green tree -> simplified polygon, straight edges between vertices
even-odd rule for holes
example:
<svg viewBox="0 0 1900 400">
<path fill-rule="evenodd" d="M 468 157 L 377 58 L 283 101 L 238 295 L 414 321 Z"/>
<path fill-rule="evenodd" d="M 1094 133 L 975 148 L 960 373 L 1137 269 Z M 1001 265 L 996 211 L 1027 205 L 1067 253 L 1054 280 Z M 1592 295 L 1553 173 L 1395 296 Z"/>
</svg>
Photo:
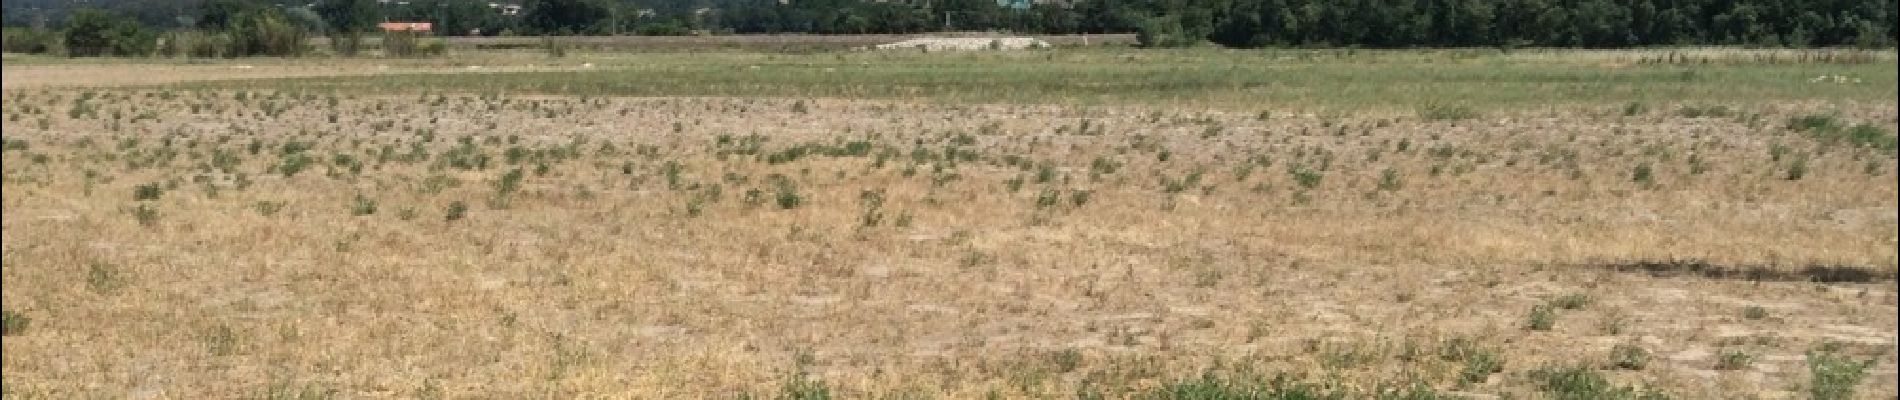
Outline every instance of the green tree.
<svg viewBox="0 0 1900 400">
<path fill-rule="evenodd" d="M 382 18 L 381 11 L 376 0 L 323 0 L 312 8 L 329 26 L 332 32 L 358 34 L 371 31 Z"/>
<path fill-rule="evenodd" d="M 523 19 L 527 26 L 545 34 L 570 34 L 586 32 L 607 15 L 607 9 L 588 0 L 531 0 L 524 3 Z"/>
<path fill-rule="evenodd" d="M 95 9 L 81 9 L 73 12 L 65 32 L 65 44 L 70 55 L 76 57 L 111 56 L 129 56 L 150 54 L 155 44 L 155 35 L 147 31 L 134 20 Z"/>
<path fill-rule="evenodd" d="M 225 54 L 233 56 L 263 55 L 272 56 L 295 56 L 303 54 L 308 33 L 276 9 L 259 8 L 240 13 L 229 22 L 225 30 L 232 38 L 232 49 Z"/>
</svg>

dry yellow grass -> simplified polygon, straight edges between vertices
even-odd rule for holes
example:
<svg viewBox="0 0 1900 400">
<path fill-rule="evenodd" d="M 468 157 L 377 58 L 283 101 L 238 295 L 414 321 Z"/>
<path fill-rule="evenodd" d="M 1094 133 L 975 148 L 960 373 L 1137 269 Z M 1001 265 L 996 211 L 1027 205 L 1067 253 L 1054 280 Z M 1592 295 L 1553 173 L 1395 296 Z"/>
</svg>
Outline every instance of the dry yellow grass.
<svg viewBox="0 0 1900 400">
<path fill-rule="evenodd" d="M 1620 384 L 1654 387 L 1681 398 L 1802 397 L 1809 374 L 1802 353 L 1828 342 L 1873 364 L 1858 393 L 1869 399 L 1895 395 L 1896 164 L 1891 153 L 1821 144 L 1785 127 L 1789 118 L 1820 113 L 1894 132 L 1895 104 L 1790 104 L 1739 109 L 1723 117 L 1685 118 L 1663 103 L 1653 112 L 1624 117 L 1620 106 L 1436 121 L 1405 115 L 1298 116 L 1132 107 L 993 106 L 874 101 L 719 98 L 590 98 L 437 94 L 339 95 L 278 91 L 28 89 L 7 91 L 3 131 L 26 148 L 4 152 L 4 307 L 32 321 L 3 339 L 7 397 L 223 398 L 294 394 L 347 398 L 680 398 L 772 395 L 801 370 L 844 397 L 1067 398 L 1087 388 L 1119 398 L 1218 366 L 1285 373 L 1356 389 L 1416 383 L 1457 395 L 1537 394 L 1530 371 L 1549 365 L 1590 365 Z M 1884 275 L 1869 282 L 1816 283 L 1614 271 L 1605 265 L 1676 258 L 1796 274 L 1810 264 L 1840 265 Z M 1464 364 L 1439 354 L 1462 339 L 1503 356 L 1502 372 L 1459 384 Z M 1531 308 L 1574 293 L 1591 299 L 1544 331 L 1524 329 Z M 1634 343 L 1655 355 L 1642 370 L 1608 369 L 1610 348 Z M 780 208 L 775 174 L 796 187 L 797 207 Z M 1740 368 L 1718 369 L 1723 351 L 1743 351 L 1754 359 Z M 280 172 L 290 153 L 309 155 L 313 164 L 291 176 Z M 459 168 L 455 148 L 464 149 L 487 157 L 486 167 Z M 162 187 L 157 199 L 135 200 L 138 185 Z M 506 194 L 497 187 L 517 168 L 525 177 Z M 788 148 L 810 144 L 814 152 L 783 163 Z M 358 197 L 375 202 L 375 212 L 357 216 Z M 446 209 L 466 203 L 466 217 L 449 221 Z M 1800 180 L 1786 179 L 1796 159 L 1805 160 Z M 148 227 L 136 216 L 141 207 L 157 211 Z M 82 95 L 93 112 L 68 114 Z M 417 147 L 429 158 L 403 161 Z"/>
</svg>

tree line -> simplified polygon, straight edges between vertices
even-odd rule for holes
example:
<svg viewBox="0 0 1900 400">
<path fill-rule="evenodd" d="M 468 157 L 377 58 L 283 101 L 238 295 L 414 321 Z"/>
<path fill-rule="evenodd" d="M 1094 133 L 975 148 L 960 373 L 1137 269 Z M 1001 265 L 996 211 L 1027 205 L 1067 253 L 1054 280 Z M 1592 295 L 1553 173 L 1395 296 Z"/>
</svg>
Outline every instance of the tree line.
<svg viewBox="0 0 1900 400">
<path fill-rule="evenodd" d="M 197 37 L 196 51 L 224 55 L 296 55 L 304 50 L 290 42 L 318 34 L 349 47 L 383 21 L 432 21 L 439 35 L 658 35 L 775 33 L 880 34 L 944 31 L 1000 31 L 1038 34 L 1135 33 L 1145 46 L 1187 46 L 1209 43 L 1232 47 L 1414 47 L 1527 46 L 1603 48 L 1668 45 L 1835 46 L 1887 47 L 1895 44 L 1897 0 L 884 0 L 521 0 L 519 12 L 505 12 L 505 0 L 418 0 L 383 2 L 375 0 L 97 0 L 85 3 L 43 0 L 13 0 L 5 3 L 6 51 L 29 51 L 60 47 L 75 55 L 150 53 L 170 42 L 174 52 L 194 52 L 176 43 Z M 68 9 L 76 3 L 100 8 Z"/>
</svg>

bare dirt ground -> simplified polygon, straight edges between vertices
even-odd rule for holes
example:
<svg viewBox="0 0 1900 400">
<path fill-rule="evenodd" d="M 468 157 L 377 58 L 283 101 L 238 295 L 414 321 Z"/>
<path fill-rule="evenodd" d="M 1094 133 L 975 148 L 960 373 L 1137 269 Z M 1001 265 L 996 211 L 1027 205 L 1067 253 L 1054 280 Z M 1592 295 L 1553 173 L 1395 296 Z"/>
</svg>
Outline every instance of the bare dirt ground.
<svg viewBox="0 0 1900 400">
<path fill-rule="evenodd" d="M 280 91 L 119 90 L 8 87 L 4 109 L 4 304 L 31 322 L 4 337 L 6 396 L 188 398 L 316 394 L 343 398 L 715 397 L 776 392 L 794 375 L 821 381 L 841 397 L 1125 397 L 1170 381 L 1243 366 L 1356 389 L 1416 384 L 1454 395 L 1531 397 L 1551 393 L 1541 371 L 1579 365 L 1615 384 L 1657 389 L 1679 398 L 1806 397 L 1812 388 L 1810 351 L 1870 361 L 1857 392 L 1862 399 L 1896 395 L 1896 163 L 1890 153 L 1820 143 L 1786 127 L 1786 120 L 1820 113 L 1894 132 L 1895 106 L 1794 104 L 1692 118 L 1665 110 L 1626 116 L 1614 108 L 1437 121 L 1405 116 L 1314 116 L 1051 106 L 968 106 L 876 101 L 702 98 L 596 98 L 437 94 L 358 95 Z M 1704 273 L 1668 260 L 1695 260 L 1756 275 Z M 1642 349 L 1640 366 L 1611 361 L 1618 346 Z M 1863 272 L 1848 279 L 1807 271 L 1813 265 Z"/>
</svg>

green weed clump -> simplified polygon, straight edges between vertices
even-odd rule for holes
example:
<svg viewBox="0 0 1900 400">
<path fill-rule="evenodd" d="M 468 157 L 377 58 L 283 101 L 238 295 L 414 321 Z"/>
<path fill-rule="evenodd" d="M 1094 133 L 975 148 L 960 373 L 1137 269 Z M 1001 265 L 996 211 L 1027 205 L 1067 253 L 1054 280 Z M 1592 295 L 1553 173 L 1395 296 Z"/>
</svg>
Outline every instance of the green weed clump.
<svg viewBox="0 0 1900 400">
<path fill-rule="evenodd" d="M 11 310 L 0 310 L 0 336 L 15 336 L 23 334 L 30 325 L 32 319 L 24 314 Z"/>
<path fill-rule="evenodd" d="M 1598 371 L 1587 366 L 1579 365 L 1566 366 L 1562 365 L 1551 365 L 1531 371 L 1529 376 L 1549 399 L 1566 400 L 1660 400 L 1669 398 L 1666 394 L 1650 389 L 1616 385 Z"/>
<path fill-rule="evenodd" d="M 1634 344 L 1625 343 L 1614 346 L 1611 351 L 1610 360 L 1610 365 L 1616 368 L 1630 370 L 1640 370 L 1644 369 L 1651 357 L 1650 353 L 1645 349 Z"/>
<path fill-rule="evenodd" d="M 1788 129 L 1802 133 L 1825 145 L 1843 145 L 1856 148 L 1869 148 L 1888 155 L 1894 154 L 1900 147 L 1900 138 L 1878 126 L 1864 123 L 1850 125 L 1834 114 L 1811 114 L 1791 118 L 1787 125 Z"/>
<path fill-rule="evenodd" d="M 1526 328 L 1533 331 L 1548 331 L 1552 329 L 1557 319 L 1557 314 L 1554 306 L 1548 305 L 1535 305 L 1531 310 L 1527 317 Z"/>
<path fill-rule="evenodd" d="M 1867 370 L 1874 364 L 1873 360 L 1860 361 L 1838 353 L 1828 345 L 1822 348 L 1808 353 L 1806 358 L 1810 373 L 1809 391 L 1812 398 L 1818 400 L 1840 400 L 1853 398 L 1857 386 L 1866 378 Z"/>
</svg>

